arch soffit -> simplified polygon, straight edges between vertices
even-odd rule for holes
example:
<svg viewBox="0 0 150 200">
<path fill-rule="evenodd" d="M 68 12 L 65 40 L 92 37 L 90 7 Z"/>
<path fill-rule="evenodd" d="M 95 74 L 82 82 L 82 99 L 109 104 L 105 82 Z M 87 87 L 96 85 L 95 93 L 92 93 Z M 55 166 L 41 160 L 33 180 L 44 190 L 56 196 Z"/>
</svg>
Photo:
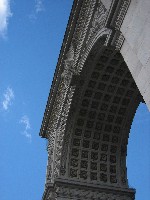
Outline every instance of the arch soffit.
<svg viewBox="0 0 150 200">
<path fill-rule="evenodd" d="M 139 104 L 142 99 L 138 89 L 126 64 L 125 63 L 121 54 L 112 47 L 107 47 L 104 45 L 106 40 L 102 40 L 101 47 L 99 42 L 105 34 L 101 34 L 92 47 L 89 52 L 83 68 L 79 76 L 74 78 L 71 85 L 77 84 L 73 95 L 68 117 L 66 128 L 67 132 L 64 135 L 63 145 L 62 146 L 61 163 L 62 175 L 66 169 L 66 162 L 71 164 L 71 159 L 76 159 L 71 156 L 73 145 L 76 149 L 76 147 L 73 143 L 77 140 L 80 144 L 79 145 L 83 150 L 87 150 L 82 145 L 79 141 L 80 139 L 82 142 L 91 140 L 95 145 L 96 138 L 92 140 L 92 138 L 84 137 L 85 132 L 91 131 L 91 137 L 95 138 L 93 137 L 96 132 L 101 138 L 106 136 L 111 137 L 111 141 L 107 141 L 103 143 L 106 148 L 110 148 L 115 146 L 112 140 L 116 137 L 119 142 L 116 146 L 118 148 L 118 152 L 122 152 L 122 155 L 118 155 L 118 159 L 116 162 L 118 167 L 118 171 L 115 178 L 122 177 L 122 180 L 117 181 L 117 184 L 115 179 L 113 185 L 118 185 L 123 187 L 127 187 L 126 166 L 126 151 L 130 129 L 134 115 Z M 101 87 L 104 83 L 107 89 L 95 89 L 95 87 Z M 109 58 L 108 62 L 103 61 L 101 62 L 102 57 Z M 88 128 L 88 123 L 91 123 L 92 121 L 94 125 L 90 125 L 96 128 Z M 94 79 L 94 72 L 96 77 L 96 73 L 100 74 L 97 80 Z M 100 64 L 102 68 L 99 72 L 96 65 Z M 89 105 L 84 105 L 86 99 L 89 99 Z M 105 76 L 109 76 L 109 81 L 103 80 Z M 115 87 L 117 88 L 112 92 L 108 91 L 109 89 Z M 97 127 L 99 123 L 101 125 L 104 127 L 102 129 Z M 95 97 L 96 93 L 98 95 L 103 95 L 103 97 Z M 90 113 L 96 116 L 95 118 L 90 117 Z M 115 62 L 115 58 L 118 63 L 113 64 L 110 62 Z M 92 148 L 91 146 L 87 149 L 91 152 Z M 96 86 L 91 86 L 94 81 Z M 70 166 L 67 170 L 74 169 Z M 108 108 L 102 108 L 102 106 L 108 106 Z M 68 145 L 70 145 L 70 150 L 68 151 Z M 112 68 L 114 68 L 114 72 L 111 72 Z M 92 93 L 90 97 L 88 91 Z M 100 148 L 100 143 L 96 145 Z M 68 158 L 66 158 L 67 151 L 68 153 Z M 118 129 L 118 136 L 117 134 L 117 130 L 114 128 Z M 96 49 L 97 54 L 94 53 Z M 93 59 L 93 53 L 95 54 Z M 99 114 L 99 120 L 97 119 Z M 109 178 L 109 184 L 111 182 Z M 67 173 L 70 174 L 69 170 Z M 76 133 L 79 131 L 81 133 Z M 109 101 L 109 97 L 111 100 Z"/>
</svg>

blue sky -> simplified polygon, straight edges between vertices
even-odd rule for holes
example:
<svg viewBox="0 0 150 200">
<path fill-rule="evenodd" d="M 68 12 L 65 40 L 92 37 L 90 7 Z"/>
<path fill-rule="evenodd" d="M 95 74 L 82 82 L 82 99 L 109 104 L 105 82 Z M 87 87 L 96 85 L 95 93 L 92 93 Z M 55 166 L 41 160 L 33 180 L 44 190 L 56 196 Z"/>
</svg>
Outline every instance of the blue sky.
<svg viewBox="0 0 150 200">
<path fill-rule="evenodd" d="M 0 184 L 0 200 L 7 200 L 13 199 L 18 200 L 40 200 L 42 196 L 44 189 L 46 170 L 47 157 L 46 144 L 46 140 L 39 137 L 39 132 L 50 87 L 67 23 L 73 0 L 29 0 L 0 0 L 0 81 L 0 135 L 0 175 L 1 179 Z M 127 164 L 128 163 L 129 184 L 137 189 L 136 200 L 149 200 L 150 192 L 150 160 L 149 156 L 150 152 L 150 113 L 145 105 L 141 104 L 136 114 L 130 135 Z"/>
</svg>

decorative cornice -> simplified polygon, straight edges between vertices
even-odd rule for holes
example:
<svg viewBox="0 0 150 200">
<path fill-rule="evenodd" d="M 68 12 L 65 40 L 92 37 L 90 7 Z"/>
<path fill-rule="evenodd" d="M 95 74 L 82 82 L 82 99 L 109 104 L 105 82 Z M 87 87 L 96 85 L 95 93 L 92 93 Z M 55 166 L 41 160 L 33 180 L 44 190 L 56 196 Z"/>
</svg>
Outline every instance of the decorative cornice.
<svg viewBox="0 0 150 200">
<path fill-rule="evenodd" d="M 47 128 L 49 121 L 49 117 L 51 114 L 52 109 L 56 95 L 56 91 L 58 88 L 62 71 L 62 67 L 64 62 L 64 59 L 66 55 L 67 49 L 69 49 L 70 41 L 71 41 L 75 26 L 76 25 L 77 17 L 80 11 L 80 9 L 82 5 L 83 0 L 74 0 L 74 1 L 69 19 L 65 34 L 63 41 L 63 42 L 59 56 L 58 62 L 56 68 L 52 84 L 48 99 L 44 115 L 40 131 L 40 136 L 43 137 L 47 137 Z"/>
<path fill-rule="evenodd" d="M 119 188 L 115 188 L 115 186 L 113 189 L 108 187 L 100 187 L 102 186 L 97 187 L 93 187 L 93 185 L 86 185 L 74 182 L 75 181 L 70 182 L 67 179 L 67 186 L 63 180 L 59 180 L 59 181 L 54 183 L 53 186 L 49 187 L 47 187 L 46 191 L 43 197 L 43 200 L 56 200 L 60 198 L 67 199 L 80 199 L 85 200 L 85 199 L 89 200 L 93 199 L 94 200 L 100 199 L 107 200 L 132 200 L 134 199 L 135 191 L 134 189 L 125 189 L 123 190 Z"/>
</svg>

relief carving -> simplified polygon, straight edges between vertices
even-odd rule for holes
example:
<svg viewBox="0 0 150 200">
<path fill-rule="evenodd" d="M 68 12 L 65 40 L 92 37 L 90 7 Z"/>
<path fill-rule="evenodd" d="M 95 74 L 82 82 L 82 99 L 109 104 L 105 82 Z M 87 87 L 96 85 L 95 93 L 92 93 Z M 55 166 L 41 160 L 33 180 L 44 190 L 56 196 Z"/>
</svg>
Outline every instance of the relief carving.
<svg viewBox="0 0 150 200">
<path fill-rule="evenodd" d="M 59 126 L 57 130 L 56 143 L 55 151 L 55 155 L 54 160 L 55 158 L 54 169 L 54 178 L 58 177 L 60 174 L 60 169 L 62 170 L 63 168 L 63 172 L 65 175 L 65 166 L 61 166 L 62 154 L 62 149 L 64 142 L 63 144 L 64 139 L 65 129 L 67 120 L 70 107 L 72 99 L 74 93 L 75 87 L 71 86 L 68 92 L 66 101 L 63 108 L 63 112 L 62 112 L 60 121 Z M 62 162 L 65 164 L 63 161 Z"/>
<path fill-rule="evenodd" d="M 60 200 L 62 198 L 67 200 L 69 197 L 69 199 L 73 199 L 77 200 L 78 199 L 87 200 L 85 199 L 89 200 L 93 199 L 94 200 L 100 200 L 98 199 L 105 200 L 131 200 L 133 199 L 132 195 L 134 194 L 125 194 L 127 195 L 121 194 L 115 194 L 102 192 L 82 189 L 78 188 L 61 187 L 61 186 L 56 188 L 55 198 L 53 200 Z M 52 199 L 49 198 L 48 200 L 52 200 Z"/>
<path fill-rule="evenodd" d="M 86 43 L 87 45 L 89 41 L 92 40 L 93 36 L 94 38 L 98 31 L 99 32 L 105 25 L 106 18 L 107 14 L 107 11 L 105 7 L 101 1 L 99 0 L 96 7 L 97 7 L 97 8 L 92 19 L 92 24 L 88 34 L 88 37 L 86 41 Z"/>
<path fill-rule="evenodd" d="M 115 22 L 115 26 L 116 30 L 120 30 L 122 23 L 126 14 L 131 1 L 132 0 L 126 0 L 122 1 L 122 3 L 120 9 L 119 9 L 117 17 Z"/>
</svg>

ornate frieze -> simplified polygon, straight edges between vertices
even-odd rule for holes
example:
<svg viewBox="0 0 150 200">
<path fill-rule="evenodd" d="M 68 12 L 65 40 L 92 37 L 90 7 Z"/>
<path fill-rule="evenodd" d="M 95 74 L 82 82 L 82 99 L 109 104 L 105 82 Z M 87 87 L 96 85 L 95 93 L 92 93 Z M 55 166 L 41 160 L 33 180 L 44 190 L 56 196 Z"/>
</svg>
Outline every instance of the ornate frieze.
<svg viewBox="0 0 150 200">
<path fill-rule="evenodd" d="M 107 15 L 107 11 L 102 2 L 99 0 L 96 6 L 96 10 L 93 16 L 90 29 L 88 35 L 87 39 L 86 40 L 86 44 L 88 44 L 89 40 L 93 40 L 91 39 L 96 36 L 97 32 L 99 32 L 105 25 L 105 23 Z"/>
<path fill-rule="evenodd" d="M 54 178 L 58 177 L 59 175 L 60 177 L 60 167 L 62 167 L 64 166 L 61 166 L 62 154 L 62 148 L 64 144 L 64 137 L 66 124 L 68 116 L 71 103 L 72 99 L 75 89 L 75 87 L 73 86 L 71 86 L 68 91 L 66 101 L 64 104 L 63 109 L 61 116 L 61 117 L 58 128 L 57 127 L 57 132 L 55 142 L 56 142 L 55 147 L 55 152 L 54 161 L 55 159 L 54 166 Z M 63 168 L 64 170 L 66 169 L 64 168 Z M 62 171 L 62 168 L 61 169 Z M 64 172 L 65 174 L 65 171 Z"/>
<path fill-rule="evenodd" d="M 72 75 L 76 73 L 74 70 L 73 66 L 74 60 L 74 50 L 72 44 L 66 56 L 66 59 L 64 63 L 64 70 L 62 74 L 61 81 L 57 92 L 56 97 L 51 114 L 49 121 L 48 132 L 48 162 L 47 177 L 47 181 L 51 183 L 58 172 L 59 164 L 55 163 L 60 160 L 60 152 L 61 147 L 59 143 L 63 144 L 60 142 L 63 141 L 63 135 L 65 124 L 68 114 L 72 96 L 74 91 L 73 87 L 69 86 L 71 81 Z M 65 101 L 67 101 L 67 105 L 63 105 Z"/>
<path fill-rule="evenodd" d="M 120 50 L 123 44 L 125 38 L 124 37 L 122 33 L 120 31 L 118 35 L 117 33 L 117 36 L 115 40 L 115 45 L 114 45 L 116 50 Z"/>
<path fill-rule="evenodd" d="M 64 83 L 65 83 L 66 87 L 69 85 L 72 77 L 72 75 L 77 73 L 74 66 L 74 48 L 72 43 L 71 45 L 68 52 L 67 52 L 66 56 L 66 60 L 64 62 L 64 69 L 61 75 L 62 78 Z"/>
<path fill-rule="evenodd" d="M 131 1 L 132 0 L 123 0 L 121 3 L 121 5 L 117 14 L 117 16 L 115 22 L 115 28 L 116 30 L 120 30 L 121 26 L 126 14 Z"/>
<path fill-rule="evenodd" d="M 55 191 L 51 192 L 50 193 L 48 198 L 46 199 L 49 200 L 65 200 L 72 199 L 76 200 L 80 199 L 85 200 L 105 200 L 133 200 L 134 196 L 134 191 L 130 191 L 122 192 L 118 190 L 117 192 L 117 189 L 114 193 L 108 190 L 108 192 L 103 192 L 97 189 L 97 190 L 93 188 L 94 189 L 89 189 L 85 188 L 83 190 L 81 185 L 81 187 L 73 187 L 75 188 L 64 186 L 64 185 L 62 186 L 57 186 L 55 187 Z M 106 188 L 105 191 L 107 190 Z"/>
<path fill-rule="evenodd" d="M 73 38 L 72 40 L 75 47 L 75 54 L 74 63 L 76 68 L 77 66 L 77 64 L 81 50 L 83 46 L 84 41 L 87 34 L 88 28 L 89 30 L 89 25 L 92 17 L 96 2 L 96 0 L 91 1 L 87 0 L 84 0 L 81 9 L 77 23 L 74 33 Z"/>
</svg>

